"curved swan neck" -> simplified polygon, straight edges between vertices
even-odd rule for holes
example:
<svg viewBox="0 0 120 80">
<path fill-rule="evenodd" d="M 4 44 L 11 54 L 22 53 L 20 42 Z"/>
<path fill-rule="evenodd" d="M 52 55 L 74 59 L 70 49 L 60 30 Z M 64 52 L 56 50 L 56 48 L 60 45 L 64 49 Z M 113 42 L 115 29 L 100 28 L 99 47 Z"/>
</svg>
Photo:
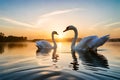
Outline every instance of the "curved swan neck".
<svg viewBox="0 0 120 80">
<path fill-rule="evenodd" d="M 73 30 L 75 34 L 73 40 L 72 41 L 71 50 L 73 50 L 75 46 L 76 41 L 78 36 L 78 32 L 76 28 L 74 26 Z"/>
<path fill-rule="evenodd" d="M 52 32 L 52 40 L 54 45 L 53 48 L 57 48 L 57 45 L 54 38 L 54 34 Z"/>
</svg>

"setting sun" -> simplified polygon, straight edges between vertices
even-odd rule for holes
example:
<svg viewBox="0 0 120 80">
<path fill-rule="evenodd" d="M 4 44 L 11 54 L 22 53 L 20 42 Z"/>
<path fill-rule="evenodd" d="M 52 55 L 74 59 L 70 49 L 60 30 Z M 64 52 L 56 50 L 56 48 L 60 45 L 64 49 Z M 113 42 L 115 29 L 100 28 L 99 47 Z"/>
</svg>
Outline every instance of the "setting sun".
<svg viewBox="0 0 120 80">
<path fill-rule="evenodd" d="M 63 34 L 59 34 L 58 37 L 60 39 L 64 38 L 63 37 Z"/>
<path fill-rule="evenodd" d="M 120 0 L 0 0 L 0 80 L 57 80 L 120 80 Z"/>
</svg>

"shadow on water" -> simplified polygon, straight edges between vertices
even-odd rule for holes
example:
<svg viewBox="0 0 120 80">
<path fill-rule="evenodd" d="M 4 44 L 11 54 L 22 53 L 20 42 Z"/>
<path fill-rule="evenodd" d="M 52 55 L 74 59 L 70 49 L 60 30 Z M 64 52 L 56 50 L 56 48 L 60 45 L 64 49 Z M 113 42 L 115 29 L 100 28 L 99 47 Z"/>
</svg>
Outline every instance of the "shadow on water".
<svg viewBox="0 0 120 80">
<path fill-rule="evenodd" d="M 0 47 L 0 54 L 4 53 L 4 50 L 5 44 L 2 44 L 1 42 Z"/>
<path fill-rule="evenodd" d="M 27 47 L 27 44 L 21 43 L 9 43 L 8 45 L 8 49 L 20 48 Z"/>
<path fill-rule="evenodd" d="M 10 49 L 20 48 L 27 47 L 27 44 L 25 43 L 0 43 L 0 54 L 3 54 L 5 51 L 7 47 L 10 51 Z"/>
<path fill-rule="evenodd" d="M 79 51 L 78 54 L 79 58 L 81 61 L 81 62 L 85 67 L 85 69 L 94 70 L 95 70 L 96 67 L 106 68 L 109 69 L 108 61 L 105 56 L 101 55 L 102 54 L 97 53 L 97 50 L 96 52 L 88 51 L 87 52 Z M 74 61 L 71 63 L 73 66 L 73 70 L 78 70 L 79 69 L 79 65 L 76 57 L 75 55 L 73 58 Z M 75 58 L 77 60 L 74 60 Z"/>
</svg>

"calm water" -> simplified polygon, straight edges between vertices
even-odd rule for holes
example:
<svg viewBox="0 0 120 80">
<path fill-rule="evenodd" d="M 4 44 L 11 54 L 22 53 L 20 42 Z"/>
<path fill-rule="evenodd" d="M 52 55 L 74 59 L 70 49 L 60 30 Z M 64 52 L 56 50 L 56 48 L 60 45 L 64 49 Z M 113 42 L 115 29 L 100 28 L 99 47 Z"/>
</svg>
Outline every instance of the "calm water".
<svg viewBox="0 0 120 80">
<path fill-rule="evenodd" d="M 58 43 L 57 42 L 58 46 L 57 50 L 51 50 L 51 52 L 44 51 L 37 51 L 37 49 L 34 42 L 25 42 L 23 43 L 0 43 L 0 80 L 120 80 L 120 42 L 115 42 L 113 43 L 109 42 L 104 45 L 105 46 L 100 47 L 100 50 L 98 51 L 98 55 L 96 55 L 92 54 L 91 56 L 87 55 L 90 53 L 82 53 L 82 52 L 78 54 L 76 52 L 78 63 L 76 64 L 72 63 L 73 59 L 71 55 L 70 44 L 72 43 L 67 42 L 62 43 Z M 53 60 L 52 57 L 53 53 L 55 53 L 59 55 L 60 56 Z"/>
</svg>

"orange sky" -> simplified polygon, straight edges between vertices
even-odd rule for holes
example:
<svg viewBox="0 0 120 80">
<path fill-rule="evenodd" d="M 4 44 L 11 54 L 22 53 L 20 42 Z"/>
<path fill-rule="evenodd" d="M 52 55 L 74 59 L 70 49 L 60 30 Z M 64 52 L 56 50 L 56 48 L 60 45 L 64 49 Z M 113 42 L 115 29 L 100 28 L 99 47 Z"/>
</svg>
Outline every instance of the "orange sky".
<svg viewBox="0 0 120 80">
<path fill-rule="evenodd" d="M 120 2 L 115 0 L 116 1 L 95 1 L 85 0 L 87 1 L 77 0 L 76 2 L 71 0 L 67 1 L 61 0 L 56 2 L 55 0 L 51 1 L 47 0 L 45 1 L 37 0 L 39 1 L 29 0 L 29 2 L 25 0 L 17 1 L 13 1 L 15 0 L 10 1 L 8 0 L 7 2 L 2 0 L 1 2 L 0 0 L 0 32 L 2 32 L 6 35 L 25 36 L 29 38 L 27 39 L 46 38 L 51 38 L 51 33 L 52 31 L 56 31 L 61 35 L 57 37 L 64 37 L 62 38 L 72 37 L 74 36 L 72 31 L 71 31 L 64 33 L 63 32 L 64 29 L 69 25 L 73 25 L 77 27 L 79 33 L 79 37 L 83 37 L 93 35 L 104 36 L 102 35 L 110 34 L 111 37 L 114 38 L 120 37 L 120 17 L 119 12 L 120 14 L 120 8 L 119 4 Z"/>
</svg>

